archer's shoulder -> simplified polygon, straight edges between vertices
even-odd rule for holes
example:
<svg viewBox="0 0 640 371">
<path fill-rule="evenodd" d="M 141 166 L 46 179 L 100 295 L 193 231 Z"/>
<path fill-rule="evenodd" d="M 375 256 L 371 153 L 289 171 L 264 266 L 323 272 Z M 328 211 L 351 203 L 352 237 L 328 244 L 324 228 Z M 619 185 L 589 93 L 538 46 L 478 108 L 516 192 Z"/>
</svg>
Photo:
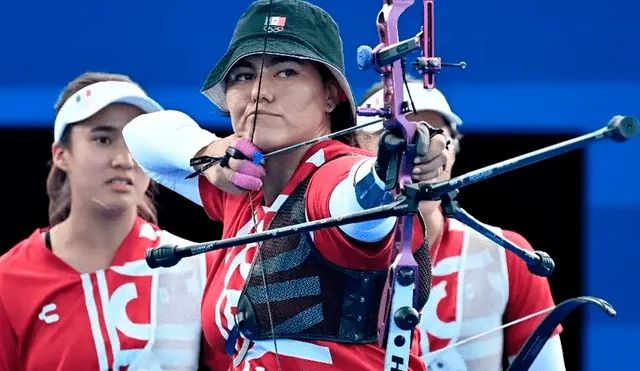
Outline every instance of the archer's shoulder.
<svg viewBox="0 0 640 371">
<path fill-rule="evenodd" d="M 327 140 L 329 141 L 322 142 L 318 145 L 322 150 L 324 154 L 326 160 L 347 155 L 359 156 L 370 157 L 374 157 L 376 155 L 364 149 L 352 146 L 336 140 Z"/>
<path fill-rule="evenodd" d="M 523 235 L 517 232 L 509 230 L 503 230 L 503 237 L 507 239 L 515 244 L 521 248 L 526 250 L 533 251 L 532 245 L 530 243 Z"/>
<path fill-rule="evenodd" d="M 43 247 L 44 243 L 42 239 L 42 235 L 45 231 L 45 229 L 38 228 L 31 233 L 28 237 L 20 241 L 0 257 L 0 267 L 4 267 L 10 264 L 17 259 L 19 259 L 30 252 L 37 247 Z"/>
<path fill-rule="evenodd" d="M 6 277 L 15 273 L 22 272 L 27 272 L 30 270 L 35 269 L 35 260 L 39 260 L 42 254 L 49 252 L 47 251 L 42 238 L 42 233 L 46 230 L 38 228 L 30 236 L 20 241 L 0 257 L 0 282 L 3 282 Z"/>
</svg>

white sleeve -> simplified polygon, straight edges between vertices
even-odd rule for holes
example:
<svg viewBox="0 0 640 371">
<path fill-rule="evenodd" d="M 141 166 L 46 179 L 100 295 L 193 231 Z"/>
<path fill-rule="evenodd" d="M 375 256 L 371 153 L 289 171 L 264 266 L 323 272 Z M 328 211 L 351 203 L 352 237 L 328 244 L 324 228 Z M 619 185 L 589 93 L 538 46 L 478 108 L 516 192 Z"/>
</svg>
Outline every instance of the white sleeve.
<svg viewBox="0 0 640 371">
<path fill-rule="evenodd" d="M 354 185 L 372 172 L 375 183 L 382 191 L 384 188 L 384 183 L 377 175 L 373 168 L 376 158 L 368 158 L 355 164 L 346 178 L 338 184 L 331 194 L 329 202 L 330 216 L 337 217 L 365 210 L 359 203 Z M 395 225 L 396 217 L 387 217 L 387 218 L 339 226 L 342 232 L 348 236 L 360 241 L 367 242 L 376 242 L 380 241 L 388 235 Z M 381 203 L 372 206 L 382 206 L 382 199 L 376 199 Z"/>
<path fill-rule="evenodd" d="M 562 346 L 559 335 L 554 335 L 547 341 L 537 357 L 536 358 L 528 371 L 565 371 L 566 369 L 564 362 Z M 509 363 L 513 362 L 516 356 L 511 356 L 509 359 Z"/>
<path fill-rule="evenodd" d="M 168 110 L 140 115 L 135 118 L 124 127 L 123 132 L 124 139 L 133 158 L 144 171 L 156 182 L 178 193 L 197 204 L 202 206 L 198 185 L 198 177 L 188 179 L 184 178 L 194 171 L 190 164 L 190 159 L 194 157 L 197 152 L 218 138 L 212 133 L 199 127 L 197 123 L 187 115 L 178 111 Z"/>
</svg>

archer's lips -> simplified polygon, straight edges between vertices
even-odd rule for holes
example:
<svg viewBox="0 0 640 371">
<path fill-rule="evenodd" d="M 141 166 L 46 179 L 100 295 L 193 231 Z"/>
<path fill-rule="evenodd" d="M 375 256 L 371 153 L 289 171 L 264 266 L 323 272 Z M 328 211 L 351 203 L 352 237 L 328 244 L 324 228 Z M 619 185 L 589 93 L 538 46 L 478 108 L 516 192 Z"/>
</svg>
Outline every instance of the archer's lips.
<svg viewBox="0 0 640 371">
<path fill-rule="evenodd" d="M 249 117 L 255 115 L 259 115 L 276 116 L 280 116 L 276 114 L 268 111 L 258 110 L 259 111 L 254 111 L 250 113 L 247 117 Z"/>
<path fill-rule="evenodd" d="M 107 181 L 107 184 L 111 184 L 128 185 L 133 185 L 133 181 L 131 178 L 127 177 L 114 177 Z"/>
</svg>

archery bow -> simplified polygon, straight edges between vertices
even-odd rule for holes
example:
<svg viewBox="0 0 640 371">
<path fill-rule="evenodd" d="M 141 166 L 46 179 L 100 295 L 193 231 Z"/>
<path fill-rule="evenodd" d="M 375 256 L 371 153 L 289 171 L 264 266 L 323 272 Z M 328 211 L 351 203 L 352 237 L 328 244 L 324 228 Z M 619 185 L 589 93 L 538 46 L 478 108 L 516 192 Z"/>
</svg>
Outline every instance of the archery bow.
<svg viewBox="0 0 640 371">
<path fill-rule="evenodd" d="M 418 295 L 416 287 L 419 283 L 420 268 L 413 256 L 411 240 L 413 225 L 413 216 L 400 216 L 396 225 L 390 265 L 379 309 L 378 340 L 380 346 L 385 348 L 384 371 L 408 370 L 409 358 L 413 331 L 419 322 L 419 314 L 416 308 Z M 385 129 L 400 129 L 407 149 L 401 154 L 398 175 L 391 181 L 387 176 L 387 189 L 397 185 L 401 187 L 411 182 L 411 173 L 416 152 L 415 142 L 416 124 L 407 120 L 404 115 L 405 109 L 403 94 L 403 59 L 397 59 L 388 64 L 376 65 L 383 78 L 384 104 L 385 115 L 388 119 L 384 124 Z M 378 55 L 386 47 L 398 44 L 398 23 L 400 15 L 413 4 L 413 0 L 385 1 L 377 19 L 377 24 L 380 43 L 371 55 Z"/>
<path fill-rule="evenodd" d="M 169 267 L 176 265 L 181 259 L 219 249 L 261 242 L 272 239 L 333 227 L 394 216 L 415 215 L 418 211 L 418 203 L 422 201 L 448 199 L 458 189 L 503 173 L 536 163 L 559 154 L 565 153 L 602 139 L 610 139 L 616 142 L 623 142 L 637 135 L 639 128 L 638 121 L 632 117 L 614 116 L 606 127 L 570 140 L 551 146 L 462 175 L 447 181 L 431 184 L 407 184 L 395 201 L 390 204 L 335 218 L 327 218 L 233 238 L 218 240 L 181 247 L 175 246 L 161 246 L 147 251 L 146 262 L 150 268 Z M 571 312 L 587 302 L 598 305 L 610 315 L 614 314 L 613 308 L 601 299 L 587 300 L 577 298 L 568 300 L 574 304 L 556 307 L 536 329 L 529 342 L 525 344 L 513 364 L 518 366 L 524 357 L 528 361 L 533 361 L 553 330 Z M 530 262 L 544 262 L 543 256 L 533 254 L 516 246 L 505 243 L 502 246 L 513 251 L 530 266 Z M 515 366 L 508 369 L 512 371 L 524 371 L 528 369 Z M 475 226 L 484 234 L 492 234 L 489 230 L 483 230 L 482 226 Z"/>
<path fill-rule="evenodd" d="M 423 76 L 424 89 L 432 89 L 435 85 L 435 74 L 440 71 L 441 59 L 435 56 L 434 21 L 434 0 L 423 0 L 423 27 L 421 32 L 413 38 L 400 42 L 398 35 L 398 24 L 400 16 L 413 4 L 415 0 L 383 0 L 383 5 L 377 17 L 377 28 L 380 43 L 373 50 L 368 46 L 361 46 L 358 50 L 358 65 L 361 70 L 373 66 L 383 79 L 384 107 L 378 110 L 367 108 L 360 110 L 359 114 L 368 116 L 377 115 L 388 119 L 384 124 L 385 129 L 400 130 L 406 146 L 400 157 L 399 171 L 396 178 L 387 176 L 387 188 L 396 187 L 396 196 L 403 187 L 411 183 L 411 173 L 416 152 L 416 123 L 409 121 L 404 117 L 409 108 L 404 99 L 403 82 L 406 84 L 404 57 L 415 50 L 421 50 L 422 54 L 413 64 Z M 391 261 L 379 311 L 378 339 L 379 345 L 385 349 L 384 371 L 407 371 L 413 331 L 419 322 L 418 293 L 415 286 L 419 284 L 420 268 L 413 256 L 411 240 L 413 224 L 413 215 L 399 217 L 397 222 L 391 256 Z M 463 69 L 466 65 L 461 63 Z"/>
</svg>

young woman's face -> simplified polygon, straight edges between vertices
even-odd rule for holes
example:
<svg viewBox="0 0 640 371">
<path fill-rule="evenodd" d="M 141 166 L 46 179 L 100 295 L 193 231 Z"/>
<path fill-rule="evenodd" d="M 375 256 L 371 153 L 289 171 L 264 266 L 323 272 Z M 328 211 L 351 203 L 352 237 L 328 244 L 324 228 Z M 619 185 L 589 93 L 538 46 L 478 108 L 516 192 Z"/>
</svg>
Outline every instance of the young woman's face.
<svg viewBox="0 0 640 371">
<path fill-rule="evenodd" d="M 122 135 L 122 128 L 134 118 L 144 113 L 139 109 L 130 105 L 120 104 L 113 104 L 102 110 L 82 123 L 74 124 L 70 129 L 70 145 L 68 149 L 63 149 L 54 144 L 53 153 L 54 164 L 66 172 L 71 189 L 72 203 L 91 204 L 96 205 L 104 210 L 117 212 L 136 207 L 141 202 L 150 183 L 150 179 L 134 161 L 127 148 Z"/>
<path fill-rule="evenodd" d="M 338 88 L 336 84 L 324 82 L 317 65 L 313 62 L 290 58 L 266 55 L 260 88 L 260 94 L 258 98 L 258 89 L 262 55 L 256 55 L 243 58 L 229 71 L 226 97 L 235 133 L 251 141 L 265 153 L 323 135 L 329 134 L 331 130 L 330 113 L 336 107 Z M 255 132 L 252 137 L 255 122 Z M 256 102 L 258 103 L 256 115 Z"/>
</svg>

